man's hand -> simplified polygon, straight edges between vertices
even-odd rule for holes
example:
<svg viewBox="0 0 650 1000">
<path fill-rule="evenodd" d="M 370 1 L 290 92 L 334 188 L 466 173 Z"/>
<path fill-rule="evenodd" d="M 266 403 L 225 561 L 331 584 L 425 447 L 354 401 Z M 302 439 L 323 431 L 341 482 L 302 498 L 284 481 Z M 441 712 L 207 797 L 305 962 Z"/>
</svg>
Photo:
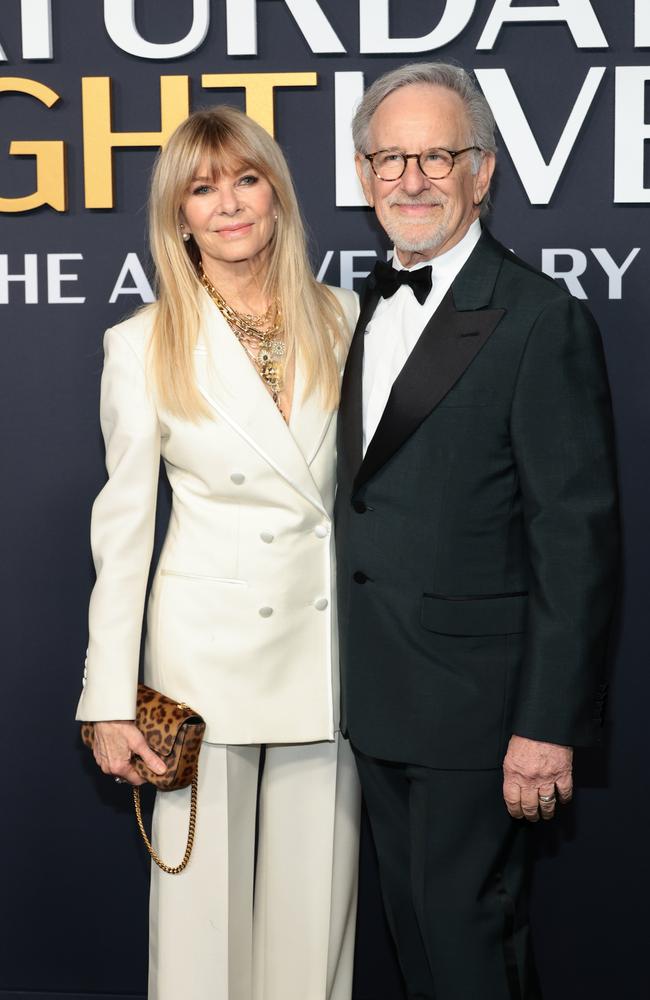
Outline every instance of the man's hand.
<svg viewBox="0 0 650 1000">
<path fill-rule="evenodd" d="M 573 748 L 534 740 L 514 735 L 510 740 L 503 766 L 504 775 L 503 794 L 508 811 L 513 818 L 525 818 L 534 823 L 540 818 L 548 820 L 553 817 L 557 799 L 562 804 L 569 802 L 573 795 L 572 768 Z"/>
</svg>

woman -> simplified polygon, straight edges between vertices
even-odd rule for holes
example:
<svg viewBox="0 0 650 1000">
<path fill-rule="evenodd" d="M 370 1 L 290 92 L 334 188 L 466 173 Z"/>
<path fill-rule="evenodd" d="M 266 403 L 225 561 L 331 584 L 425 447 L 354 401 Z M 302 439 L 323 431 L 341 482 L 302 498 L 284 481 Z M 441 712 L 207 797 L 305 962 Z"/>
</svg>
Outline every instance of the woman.
<svg viewBox="0 0 650 1000">
<path fill-rule="evenodd" d="M 151 1000 L 350 1000 L 358 833 L 358 789 L 349 747 L 337 734 L 338 691 L 331 549 L 335 428 L 340 369 L 356 307 L 354 294 L 319 286 L 309 270 L 299 212 L 287 165 L 276 143 L 260 126 L 233 108 L 219 107 L 191 115 L 173 134 L 154 169 L 149 229 L 158 282 L 158 301 L 106 333 L 101 412 L 109 479 L 93 507 L 92 542 L 98 578 L 91 598 L 89 651 L 78 718 L 95 722 L 95 756 L 103 772 L 137 784 L 130 757 L 136 752 L 155 770 L 165 770 L 132 723 L 134 712 L 142 615 L 152 550 L 159 461 L 163 457 L 173 496 L 171 518 L 148 601 L 145 682 L 202 713 L 207 724 L 199 765 L 198 824 L 191 864 L 177 877 L 152 869 L 150 924 L 150 993 Z M 183 856 L 189 808 L 189 789 L 156 796 L 154 842 L 166 861 Z M 256 813 L 260 744 L 267 747 Z M 256 821 L 258 825 L 257 867 L 254 872 Z"/>
</svg>

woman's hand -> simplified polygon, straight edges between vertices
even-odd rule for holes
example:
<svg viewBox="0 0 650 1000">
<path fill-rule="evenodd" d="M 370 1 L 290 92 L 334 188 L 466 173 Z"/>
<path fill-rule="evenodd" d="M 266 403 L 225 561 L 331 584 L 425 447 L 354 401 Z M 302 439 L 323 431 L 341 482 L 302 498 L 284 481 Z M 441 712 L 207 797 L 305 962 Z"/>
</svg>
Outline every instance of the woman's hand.
<svg viewBox="0 0 650 1000">
<path fill-rule="evenodd" d="M 106 721 L 94 723 L 93 754 L 98 765 L 105 774 L 109 774 L 135 785 L 145 784 L 145 780 L 137 772 L 131 763 L 133 754 L 137 754 L 154 773 L 161 775 L 165 773 L 166 766 L 162 759 L 149 747 L 143 735 L 133 721 Z"/>
</svg>

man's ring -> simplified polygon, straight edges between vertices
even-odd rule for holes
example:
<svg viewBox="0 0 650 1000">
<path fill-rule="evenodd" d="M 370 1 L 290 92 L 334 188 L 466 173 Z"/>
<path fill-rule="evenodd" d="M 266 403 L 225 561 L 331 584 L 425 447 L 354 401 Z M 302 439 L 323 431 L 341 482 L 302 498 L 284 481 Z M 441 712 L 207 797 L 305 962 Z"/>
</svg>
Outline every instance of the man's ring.
<svg viewBox="0 0 650 1000">
<path fill-rule="evenodd" d="M 125 783 L 125 780 L 120 777 L 116 776 L 114 779 L 115 783 L 120 783 L 118 784 Z"/>
<path fill-rule="evenodd" d="M 541 795 L 541 793 L 538 797 L 540 802 L 547 804 L 554 802 L 556 797 L 555 794 L 547 795 Z"/>
</svg>

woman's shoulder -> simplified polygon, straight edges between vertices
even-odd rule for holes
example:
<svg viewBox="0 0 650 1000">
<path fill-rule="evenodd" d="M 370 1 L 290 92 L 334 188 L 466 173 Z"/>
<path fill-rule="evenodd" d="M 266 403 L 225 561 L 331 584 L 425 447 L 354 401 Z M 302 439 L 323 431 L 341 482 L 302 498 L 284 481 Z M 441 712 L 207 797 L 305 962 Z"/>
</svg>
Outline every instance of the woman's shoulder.
<svg viewBox="0 0 650 1000">
<path fill-rule="evenodd" d="M 351 331 L 354 330 L 359 313 L 359 296 L 352 290 L 335 286 L 327 285 L 328 290 L 334 295 L 342 309 L 346 318 Z"/>
<path fill-rule="evenodd" d="M 104 341 L 106 346 L 124 341 L 140 358 L 144 356 L 152 332 L 155 315 L 155 303 L 145 306 L 118 323 L 106 330 Z"/>
</svg>

